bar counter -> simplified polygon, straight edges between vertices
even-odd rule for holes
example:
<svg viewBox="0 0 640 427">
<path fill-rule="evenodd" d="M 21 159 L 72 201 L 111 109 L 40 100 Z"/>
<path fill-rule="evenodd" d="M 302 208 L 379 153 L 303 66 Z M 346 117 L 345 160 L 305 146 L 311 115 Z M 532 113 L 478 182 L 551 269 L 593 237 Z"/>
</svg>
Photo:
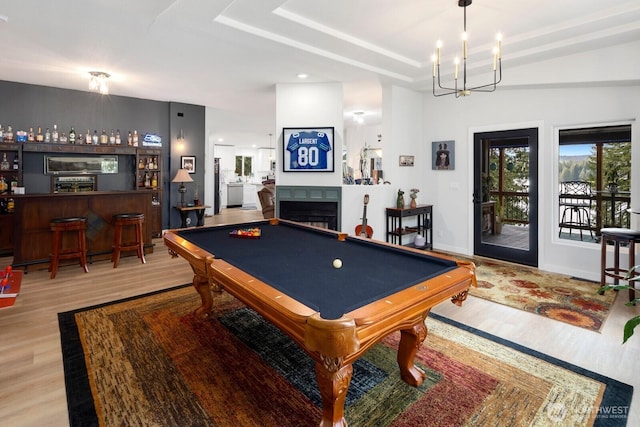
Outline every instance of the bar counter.
<svg viewBox="0 0 640 427">
<path fill-rule="evenodd" d="M 49 224 L 52 219 L 58 218 L 82 216 L 88 219 L 86 234 L 87 247 L 89 259 L 110 259 L 114 237 L 114 228 L 112 224 L 112 215 L 122 213 L 143 213 L 145 217 L 143 232 L 145 249 L 148 253 L 153 251 L 151 224 L 154 216 L 159 213 L 152 207 L 152 191 L 142 191 L 85 192 L 71 193 L 18 195 L 14 197 L 15 205 L 13 217 L 13 265 L 17 267 L 48 263 L 52 244 L 52 235 Z M 128 233 L 123 237 L 128 240 Z"/>
</svg>

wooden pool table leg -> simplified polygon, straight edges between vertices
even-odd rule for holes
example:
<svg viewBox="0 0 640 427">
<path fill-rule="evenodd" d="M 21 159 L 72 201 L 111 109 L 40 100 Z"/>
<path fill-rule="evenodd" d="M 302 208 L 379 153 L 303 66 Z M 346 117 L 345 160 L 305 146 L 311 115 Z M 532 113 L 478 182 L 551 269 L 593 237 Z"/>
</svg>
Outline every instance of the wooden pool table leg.
<svg viewBox="0 0 640 427">
<path fill-rule="evenodd" d="M 196 309 L 194 313 L 197 318 L 202 319 L 207 319 L 212 310 L 213 304 L 213 300 L 209 283 L 209 279 L 207 277 L 194 274 L 192 284 L 195 289 L 201 297 L 201 306 Z"/>
<path fill-rule="evenodd" d="M 352 364 L 342 365 L 342 360 L 339 358 L 325 358 L 323 362 L 316 362 L 315 369 L 319 389 L 322 399 L 322 408 L 323 416 L 319 427 L 347 427 L 347 423 L 344 417 L 344 405 L 347 392 L 353 372 Z"/>
<path fill-rule="evenodd" d="M 415 355 L 427 336 L 427 328 L 423 320 L 409 329 L 401 330 L 401 336 L 397 356 L 397 360 L 400 370 L 401 378 L 408 384 L 414 386 L 420 386 L 426 376 L 424 372 L 414 364 Z"/>
</svg>

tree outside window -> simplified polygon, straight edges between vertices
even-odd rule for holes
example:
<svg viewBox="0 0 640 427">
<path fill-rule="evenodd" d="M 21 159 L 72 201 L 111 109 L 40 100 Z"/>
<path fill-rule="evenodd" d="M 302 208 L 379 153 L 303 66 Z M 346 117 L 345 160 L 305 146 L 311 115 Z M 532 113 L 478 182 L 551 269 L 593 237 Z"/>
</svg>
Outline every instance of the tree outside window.
<svg viewBox="0 0 640 427">
<path fill-rule="evenodd" d="M 559 134 L 559 163 L 558 178 L 559 182 L 572 181 L 584 181 L 590 183 L 595 201 L 596 211 L 591 215 L 595 218 L 594 229 L 599 235 L 599 229 L 605 226 L 615 225 L 628 227 L 630 223 L 630 218 L 627 210 L 630 206 L 631 174 L 631 127 L 627 125 L 592 128 L 561 130 Z"/>
</svg>

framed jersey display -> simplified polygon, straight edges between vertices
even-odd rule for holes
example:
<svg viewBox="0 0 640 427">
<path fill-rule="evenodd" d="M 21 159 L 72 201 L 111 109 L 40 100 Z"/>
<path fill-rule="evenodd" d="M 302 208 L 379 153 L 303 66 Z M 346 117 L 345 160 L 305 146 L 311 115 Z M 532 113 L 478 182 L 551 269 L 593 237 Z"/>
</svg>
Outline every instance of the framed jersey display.
<svg viewBox="0 0 640 427">
<path fill-rule="evenodd" d="M 283 128 L 283 172 L 334 172 L 334 127 L 325 127 L 323 128 Z"/>
</svg>

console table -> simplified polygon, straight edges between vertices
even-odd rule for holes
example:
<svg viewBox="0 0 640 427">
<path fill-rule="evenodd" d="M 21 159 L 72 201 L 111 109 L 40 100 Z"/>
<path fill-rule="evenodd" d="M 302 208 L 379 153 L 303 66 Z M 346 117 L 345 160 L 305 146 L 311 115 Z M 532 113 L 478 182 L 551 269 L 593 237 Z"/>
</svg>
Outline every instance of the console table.
<svg viewBox="0 0 640 427">
<path fill-rule="evenodd" d="M 197 221 L 196 226 L 204 226 L 204 215 L 205 209 L 209 208 L 212 206 L 202 205 L 197 205 L 195 206 L 174 206 L 174 208 L 180 212 L 181 222 L 181 228 L 185 228 L 188 226 L 187 221 L 189 214 L 189 212 L 193 211 L 195 212 Z"/>
<path fill-rule="evenodd" d="M 418 233 L 425 238 L 425 249 L 433 249 L 432 205 L 419 205 L 414 208 L 386 208 L 386 242 L 395 243 L 403 246 L 403 237 L 411 237 L 410 241 L 405 240 L 405 244 L 413 245 L 413 241 Z M 403 225 L 403 221 L 409 218 L 413 218 L 408 221 L 411 225 Z"/>
</svg>

